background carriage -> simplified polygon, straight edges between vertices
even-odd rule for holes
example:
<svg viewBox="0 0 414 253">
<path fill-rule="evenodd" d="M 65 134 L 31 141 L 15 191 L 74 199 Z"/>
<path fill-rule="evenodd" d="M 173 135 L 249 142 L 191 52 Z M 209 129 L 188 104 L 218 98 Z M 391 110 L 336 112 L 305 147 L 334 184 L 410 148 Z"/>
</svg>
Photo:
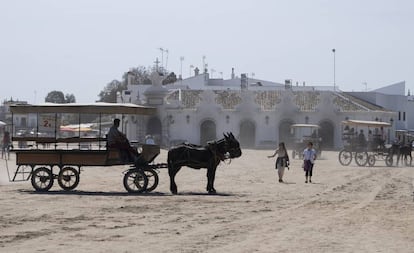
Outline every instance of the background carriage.
<svg viewBox="0 0 414 253">
<path fill-rule="evenodd" d="M 351 163 L 353 158 L 358 166 L 374 166 L 378 160 L 383 160 L 387 166 L 392 166 L 394 161 L 394 155 L 398 155 L 398 147 L 389 143 L 389 137 L 386 130 L 392 125 L 388 122 L 374 121 L 350 120 L 342 121 L 342 132 L 343 148 L 339 153 L 338 160 L 342 165 L 347 166 Z"/>
<path fill-rule="evenodd" d="M 312 142 L 314 148 L 317 152 L 317 156 L 320 156 L 322 152 L 321 147 L 321 142 L 322 140 L 319 134 L 320 125 L 312 124 L 292 124 L 291 127 L 291 132 L 292 138 L 291 142 L 292 148 L 292 160 L 296 157 L 301 158 L 303 152 L 309 142 Z"/>
</svg>

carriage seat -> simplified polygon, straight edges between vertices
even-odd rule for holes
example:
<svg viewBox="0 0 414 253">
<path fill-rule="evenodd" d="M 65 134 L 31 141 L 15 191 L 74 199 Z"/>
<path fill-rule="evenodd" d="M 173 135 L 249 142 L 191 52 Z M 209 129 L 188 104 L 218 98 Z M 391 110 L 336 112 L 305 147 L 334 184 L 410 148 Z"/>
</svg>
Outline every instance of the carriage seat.
<svg viewBox="0 0 414 253">
<path fill-rule="evenodd" d="M 120 153 L 118 149 L 114 148 L 108 148 L 107 146 L 107 158 L 106 156 L 107 163 L 108 165 L 117 164 L 121 164 L 122 162 L 120 158 Z"/>
</svg>

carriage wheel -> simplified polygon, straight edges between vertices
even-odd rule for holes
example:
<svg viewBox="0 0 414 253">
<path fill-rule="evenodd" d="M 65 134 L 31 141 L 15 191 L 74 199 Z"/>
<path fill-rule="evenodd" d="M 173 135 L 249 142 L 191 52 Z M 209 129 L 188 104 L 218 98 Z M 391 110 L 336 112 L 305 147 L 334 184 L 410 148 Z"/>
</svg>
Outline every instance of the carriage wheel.
<svg viewBox="0 0 414 253">
<path fill-rule="evenodd" d="M 53 175 L 51 170 L 46 167 L 39 167 L 32 172 L 31 181 L 31 183 L 33 187 L 36 191 L 43 192 L 48 191 L 53 185 L 54 180 Z"/>
<path fill-rule="evenodd" d="M 341 150 L 339 154 L 338 159 L 341 164 L 341 165 L 346 166 L 347 166 L 351 163 L 352 159 L 352 153 L 346 150 Z"/>
<path fill-rule="evenodd" d="M 367 160 L 368 166 L 373 167 L 375 164 L 376 160 L 375 155 L 369 155 L 368 158 L 368 162 Z"/>
<path fill-rule="evenodd" d="M 61 188 L 67 191 L 75 189 L 79 183 L 80 179 L 79 173 L 75 168 L 71 167 L 65 167 L 61 169 L 58 176 L 58 183 Z"/>
<path fill-rule="evenodd" d="M 368 156 L 367 152 L 356 152 L 355 157 L 355 161 L 358 166 L 365 166 L 367 164 L 368 160 Z"/>
<path fill-rule="evenodd" d="M 387 156 L 385 160 L 386 165 L 390 167 L 393 165 L 393 155 L 387 155 Z"/>
<path fill-rule="evenodd" d="M 155 190 L 159 182 L 159 179 L 158 174 L 155 170 L 151 169 L 147 168 L 149 169 L 144 169 L 144 172 L 148 180 L 148 184 L 146 190 L 147 192 L 151 192 L 151 191 Z"/>
<path fill-rule="evenodd" d="M 124 186 L 126 190 L 130 193 L 141 193 L 146 190 L 148 183 L 148 179 L 144 173 L 143 171 L 135 169 L 131 170 L 129 170 L 125 175 L 123 181 Z"/>
</svg>

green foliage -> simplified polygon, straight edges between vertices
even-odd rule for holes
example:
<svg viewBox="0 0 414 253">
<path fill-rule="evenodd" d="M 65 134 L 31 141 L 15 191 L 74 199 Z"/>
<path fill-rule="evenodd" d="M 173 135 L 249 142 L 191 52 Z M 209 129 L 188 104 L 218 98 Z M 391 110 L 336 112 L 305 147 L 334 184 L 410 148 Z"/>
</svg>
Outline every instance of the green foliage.
<svg viewBox="0 0 414 253">
<path fill-rule="evenodd" d="M 74 95 L 72 94 L 68 94 L 64 95 L 62 91 L 58 91 L 54 90 L 54 91 L 49 92 L 45 98 L 45 102 L 56 103 L 72 103 L 76 102 L 76 99 Z"/>
<path fill-rule="evenodd" d="M 168 83 L 173 83 L 177 81 L 177 77 L 174 72 L 171 72 L 162 82 L 163 85 L 170 84 Z"/>
<path fill-rule="evenodd" d="M 105 86 L 104 90 L 99 93 L 99 101 L 102 102 L 116 103 L 117 93 L 118 92 L 122 92 L 122 90 L 126 90 L 127 86 L 125 82 L 123 83 L 117 80 L 113 80 Z"/>
<path fill-rule="evenodd" d="M 66 93 L 65 98 L 66 103 L 75 103 L 76 101 L 76 99 L 74 95 L 72 94 L 67 94 Z"/>
<path fill-rule="evenodd" d="M 113 80 L 105 86 L 103 90 L 99 93 L 98 97 L 100 102 L 106 102 L 115 103 L 117 98 L 117 92 L 121 92 L 127 89 L 128 77 L 129 77 L 131 84 L 151 84 L 152 82 L 150 77 L 153 72 L 156 71 L 155 68 L 149 68 L 151 67 L 146 68 L 142 66 L 138 66 L 130 69 L 129 71 L 124 73 L 122 77 L 122 81 Z M 167 75 L 167 70 L 160 68 L 157 70 L 167 77 L 163 81 L 163 85 L 175 82 L 177 81 L 177 77 L 173 71 Z"/>
</svg>

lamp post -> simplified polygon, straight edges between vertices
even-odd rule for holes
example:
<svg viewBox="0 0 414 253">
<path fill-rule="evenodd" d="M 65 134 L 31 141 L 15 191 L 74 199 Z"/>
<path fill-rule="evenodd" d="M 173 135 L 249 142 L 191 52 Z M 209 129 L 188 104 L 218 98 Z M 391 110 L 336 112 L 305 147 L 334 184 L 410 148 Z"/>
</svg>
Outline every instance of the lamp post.
<svg viewBox="0 0 414 253">
<path fill-rule="evenodd" d="M 391 139 L 391 129 L 388 129 L 388 143 L 390 143 Z M 392 117 L 390 120 L 391 128 L 393 128 L 394 119 Z"/>
<path fill-rule="evenodd" d="M 334 58 L 333 65 L 333 76 L 334 92 L 336 89 L 336 68 L 335 64 L 336 66 L 336 61 L 335 56 L 336 58 L 335 54 L 336 50 L 335 47 L 333 50 L 332 48 L 333 56 L 333 60 Z"/>
</svg>

